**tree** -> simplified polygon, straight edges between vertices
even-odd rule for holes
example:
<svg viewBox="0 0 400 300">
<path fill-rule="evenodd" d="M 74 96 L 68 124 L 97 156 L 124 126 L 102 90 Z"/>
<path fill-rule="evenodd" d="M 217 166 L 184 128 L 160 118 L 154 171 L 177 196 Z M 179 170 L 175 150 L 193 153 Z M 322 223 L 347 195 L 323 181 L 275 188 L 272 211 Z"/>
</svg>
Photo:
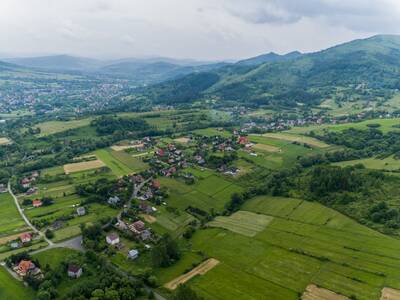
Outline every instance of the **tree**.
<svg viewBox="0 0 400 300">
<path fill-rule="evenodd" d="M 175 300 L 200 300 L 203 298 L 201 298 L 187 285 L 182 285 L 181 283 L 177 289 L 172 299 Z"/>
</svg>

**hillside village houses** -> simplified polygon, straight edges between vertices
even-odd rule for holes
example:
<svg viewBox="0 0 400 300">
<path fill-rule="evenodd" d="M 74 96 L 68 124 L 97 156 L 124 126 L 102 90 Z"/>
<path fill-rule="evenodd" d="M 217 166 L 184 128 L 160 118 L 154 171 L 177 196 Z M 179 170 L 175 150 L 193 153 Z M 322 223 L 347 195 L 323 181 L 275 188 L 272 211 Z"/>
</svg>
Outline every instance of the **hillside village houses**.
<svg viewBox="0 0 400 300">
<path fill-rule="evenodd" d="M 69 265 L 67 272 L 67 273 L 70 278 L 79 278 L 82 274 L 83 272 L 81 267 L 76 265 Z"/>
<path fill-rule="evenodd" d="M 120 243 L 120 239 L 118 234 L 114 233 L 111 233 L 106 236 L 106 241 L 109 245 L 113 245 L 114 246 Z"/>
<path fill-rule="evenodd" d="M 86 214 L 86 210 L 85 207 L 78 207 L 77 210 L 77 215 L 80 216 L 84 216 Z"/>
<path fill-rule="evenodd" d="M 19 265 L 14 266 L 13 270 L 21 277 L 24 277 L 28 275 L 32 276 L 39 279 L 44 277 L 41 271 L 32 261 L 28 260 L 22 260 L 17 264 Z"/>
<path fill-rule="evenodd" d="M 139 257 L 139 251 L 135 249 L 133 249 L 129 251 L 128 254 L 128 258 L 131 259 L 135 259 Z"/>
<path fill-rule="evenodd" d="M 110 197 L 107 201 L 108 204 L 113 205 L 118 205 L 120 202 L 121 201 L 119 197 L 117 196 L 114 196 Z"/>
<path fill-rule="evenodd" d="M 32 235 L 29 233 L 24 233 L 20 235 L 20 239 L 23 244 L 31 242 L 32 238 Z"/>
<path fill-rule="evenodd" d="M 23 188 L 30 188 L 32 182 L 36 181 L 36 180 L 39 176 L 40 175 L 38 171 L 33 171 L 30 176 L 25 177 L 21 179 L 20 183 Z"/>
</svg>

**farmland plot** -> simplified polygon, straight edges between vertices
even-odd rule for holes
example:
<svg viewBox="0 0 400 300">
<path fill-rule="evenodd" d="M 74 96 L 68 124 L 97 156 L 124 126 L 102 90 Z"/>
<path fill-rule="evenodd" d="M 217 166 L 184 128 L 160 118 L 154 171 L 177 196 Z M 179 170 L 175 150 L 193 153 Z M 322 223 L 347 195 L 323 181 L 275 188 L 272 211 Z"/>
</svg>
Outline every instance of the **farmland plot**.
<svg viewBox="0 0 400 300">
<path fill-rule="evenodd" d="M 88 161 L 76 163 L 73 163 L 64 165 L 64 170 L 67 175 L 71 173 L 85 171 L 89 170 L 94 169 L 100 168 L 106 166 L 101 160 L 91 160 L 93 161 Z"/>
</svg>

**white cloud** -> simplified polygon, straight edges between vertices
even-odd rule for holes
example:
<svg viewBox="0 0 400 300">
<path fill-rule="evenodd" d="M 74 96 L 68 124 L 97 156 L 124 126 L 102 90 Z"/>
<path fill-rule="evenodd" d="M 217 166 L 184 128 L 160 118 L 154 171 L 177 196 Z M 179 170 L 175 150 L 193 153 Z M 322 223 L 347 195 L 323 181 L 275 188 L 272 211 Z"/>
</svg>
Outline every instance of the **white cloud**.
<svg viewBox="0 0 400 300">
<path fill-rule="evenodd" d="M 356 38 L 364 37 L 378 33 L 398 33 L 400 26 L 400 2 L 396 0 L 353 0 L 347 1 L 335 0 L 182 0 L 13 0 L 1 0 L 0 8 L 0 52 L 16 55 L 47 54 L 63 53 L 95 57 L 118 57 L 152 55 L 206 59 L 240 58 L 271 51 L 286 52 L 294 50 L 313 51 Z"/>
</svg>

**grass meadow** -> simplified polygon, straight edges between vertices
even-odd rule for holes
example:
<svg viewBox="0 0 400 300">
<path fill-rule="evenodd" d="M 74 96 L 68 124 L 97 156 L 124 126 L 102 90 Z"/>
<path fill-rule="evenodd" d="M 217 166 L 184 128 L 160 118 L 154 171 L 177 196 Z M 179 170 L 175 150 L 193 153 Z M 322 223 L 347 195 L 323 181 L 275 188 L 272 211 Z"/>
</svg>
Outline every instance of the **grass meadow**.
<svg viewBox="0 0 400 300">
<path fill-rule="evenodd" d="M 308 285 L 312 283 L 340 294 L 360 300 L 379 299 L 382 287 L 400 288 L 400 241 L 384 235 L 363 226 L 335 211 L 318 204 L 296 199 L 263 196 L 252 199 L 243 206 L 242 210 L 263 216 L 273 218 L 265 228 L 251 237 L 233 232 L 239 230 L 250 221 L 246 217 L 242 223 L 231 222 L 228 230 L 220 228 L 210 228 L 197 231 L 192 240 L 192 247 L 184 256 L 185 266 L 191 265 L 186 259 L 186 255 L 196 261 L 192 256 L 200 251 L 210 257 L 218 259 L 221 263 L 206 274 L 190 280 L 189 284 L 205 299 L 298 299 Z M 159 277 L 164 284 L 180 274 L 182 267 L 180 263 L 164 271 L 160 271 Z M 253 226 L 257 223 L 255 219 Z"/>
<path fill-rule="evenodd" d="M 35 293 L 30 287 L 25 287 L 22 282 L 18 281 L 14 278 L 2 267 L 0 267 L 0 299 L 17 300 L 31 300 L 35 299 Z"/>
</svg>

